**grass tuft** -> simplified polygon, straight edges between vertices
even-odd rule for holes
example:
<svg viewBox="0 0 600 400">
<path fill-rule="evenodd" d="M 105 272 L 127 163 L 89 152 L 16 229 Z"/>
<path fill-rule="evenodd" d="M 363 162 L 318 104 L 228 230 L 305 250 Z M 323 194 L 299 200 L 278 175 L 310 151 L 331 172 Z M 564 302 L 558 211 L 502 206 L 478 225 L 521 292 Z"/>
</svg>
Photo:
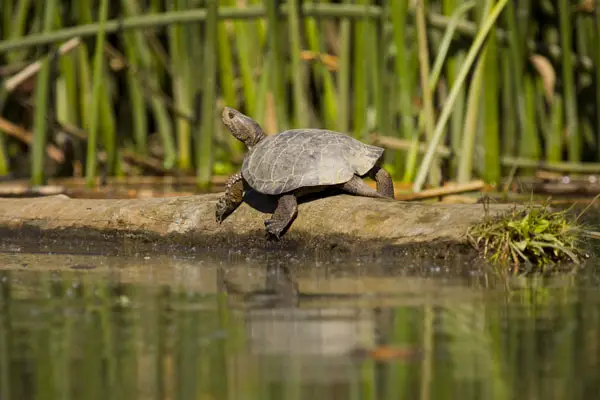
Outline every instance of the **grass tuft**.
<svg viewBox="0 0 600 400">
<path fill-rule="evenodd" d="M 531 203 L 523 208 L 515 208 L 507 214 L 498 216 L 491 216 L 486 206 L 486 216 L 482 222 L 470 228 L 467 234 L 472 245 L 477 249 L 483 252 L 485 258 L 497 266 L 510 268 L 513 274 L 528 272 L 545 272 L 547 267 L 565 263 L 571 263 L 579 264 L 583 256 L 583 252 L 579 247 L 579 241 L 582 230 L 577 222 L 577 218 L 570 218 L 567 210 L 556 211 L 551 209 L 549 202 L 540 205 Z"/>
</svg>

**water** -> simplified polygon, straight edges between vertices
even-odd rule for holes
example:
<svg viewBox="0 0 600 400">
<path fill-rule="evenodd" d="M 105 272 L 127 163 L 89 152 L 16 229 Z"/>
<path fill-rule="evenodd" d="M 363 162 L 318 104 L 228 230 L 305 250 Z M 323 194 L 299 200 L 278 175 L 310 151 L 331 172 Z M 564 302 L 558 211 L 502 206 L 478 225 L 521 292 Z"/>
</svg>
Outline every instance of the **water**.
<svg viewBox="0 0 600 400">
<path fill-rule="evenodd" d="M 327 265 L 304 261 L 267 260 L 259 263 L 242 259 L 177 259 L 170 257 L 113 257 L 0 253 L 0 399 L 473 399 L 572 399 L 597 398 L 600 391 L 600 303 L 599 278 L 591 264 L 579 273 L 545 278 L 502 280 L 487 272 L 457 274 L 437 268 L 403 271 L 402 265 L 353 263 Z"/>
</svg>

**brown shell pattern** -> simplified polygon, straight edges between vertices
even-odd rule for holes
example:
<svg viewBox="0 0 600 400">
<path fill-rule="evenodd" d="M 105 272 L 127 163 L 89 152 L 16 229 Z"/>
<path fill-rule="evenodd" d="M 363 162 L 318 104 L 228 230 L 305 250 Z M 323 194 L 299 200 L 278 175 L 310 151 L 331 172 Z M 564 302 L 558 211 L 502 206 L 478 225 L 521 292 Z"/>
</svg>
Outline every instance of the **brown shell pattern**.
<svg viewBox="0 0 600 400">
<path fill-rule="evenodd" d="M 268 136 L 247 155 L 242 166 L 242 173 L 244 178 L 252 188 L 264 194 L 277 195 L 303 187 L 340 184 L 349 181 L 354 174 L 362 176 L 368 172 L 382 155 L 385 149 L 363 143 L 347 135 L 327 130 L 313 129 L 295 129 L 285 131 L 273 136 Z"/>
</svg>

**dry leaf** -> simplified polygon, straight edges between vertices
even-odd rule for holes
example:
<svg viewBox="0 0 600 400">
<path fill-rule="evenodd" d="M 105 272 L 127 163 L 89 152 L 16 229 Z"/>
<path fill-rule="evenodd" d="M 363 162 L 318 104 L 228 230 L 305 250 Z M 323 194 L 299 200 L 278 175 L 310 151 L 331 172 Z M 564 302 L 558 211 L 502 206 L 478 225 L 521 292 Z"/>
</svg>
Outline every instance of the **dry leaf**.
<svg viewBox="0 0 600 400">
<path fill-rule="evenodd" d="M 584 12 L 593 13 L 595 8 L 595 0 L 584 0 L 579 4 L 577 5 L 576 10 L 580 12 Z"/>
<path fill-rule="evenodd" d="M 538 54 L 533 54 L 529 59 L 537 71 L 540 75 L 542 79 L 546 98 L 548 103 L 552 103 L 556 79 L 556 72 L 553 67 L 550 61 L 545 57 Z"/>
<path fill-rule="evenodd" d="M 319 53 L 311 51 L 301 51 L 300 54 L 301 59 L 308 61 L 316 61 L 320 62 L 326 66 L 329 71 L 337 71 L 338 67 L 338 58 L 335 56 L 327 54 Z"/>
</svg>

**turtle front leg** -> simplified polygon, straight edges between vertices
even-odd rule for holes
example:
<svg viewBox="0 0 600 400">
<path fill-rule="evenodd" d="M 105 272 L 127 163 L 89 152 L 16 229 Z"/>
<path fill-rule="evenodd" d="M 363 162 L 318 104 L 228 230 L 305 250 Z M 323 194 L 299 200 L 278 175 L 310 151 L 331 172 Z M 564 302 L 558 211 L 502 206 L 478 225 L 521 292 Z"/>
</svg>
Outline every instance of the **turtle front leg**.
<svg viewBox="0 0 600 400">
<path fill-rule="evenodd" d="M 219 198 L 216 207 L 216 221 L 220 224 L 225 219 L 242 203 L 244 190 L 243 179 L 240 171 L 229 178 L 226 183 L 225 193 Z"/>
<path fill-rule="evenodd" d="M 384 168 L 379 165 L 375 165 L 368 173 L 369 177 L 376 181 L 377 192 L 387 197 L 394 199 L 394 192 L 393 181 L 391 175 Z"/>
<path fill-rule="evenodd" d="M 269 237 L 279 240 L 283 232 L 290 224 L 297 215 L 297 197 L 293 194 L 289 194 L 285 195 L 282 195 L 278 200 L 277 206 L 271 218 L 264 222 Z"/>
</svg>

